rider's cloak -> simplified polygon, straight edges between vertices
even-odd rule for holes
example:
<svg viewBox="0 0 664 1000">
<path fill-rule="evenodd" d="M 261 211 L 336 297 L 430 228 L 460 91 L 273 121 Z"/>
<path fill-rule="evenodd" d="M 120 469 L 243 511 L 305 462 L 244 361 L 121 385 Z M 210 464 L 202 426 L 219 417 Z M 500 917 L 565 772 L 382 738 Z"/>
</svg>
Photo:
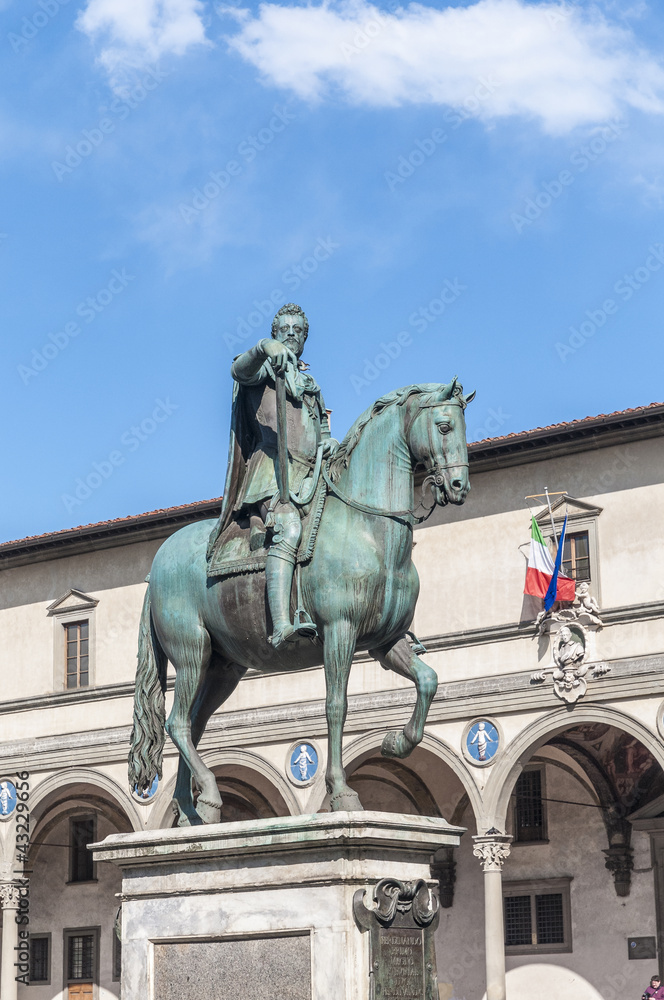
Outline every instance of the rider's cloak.
<svg viewBox="0 0 664 1000">
<path fill-rule="evenodd" d="M 276 468 L 278 462 L 275 373 L 267 359 L 255 375 L 239 379 L 235 372 L 227 469 L 221 513 L 210 535 L 207 552 L 208 561 L 221 534 L 235 513 L 246 507 L 255 506 L 272 498 L 277 491 Z M 320 388 L 313 378 L 301 368 L 296 371 L 290 366 L 286 372 L 289 478 L 290 493 L 296 494 L 313 469 L 319 442 L 330 437 L 329 422 Z"/>
</svg>

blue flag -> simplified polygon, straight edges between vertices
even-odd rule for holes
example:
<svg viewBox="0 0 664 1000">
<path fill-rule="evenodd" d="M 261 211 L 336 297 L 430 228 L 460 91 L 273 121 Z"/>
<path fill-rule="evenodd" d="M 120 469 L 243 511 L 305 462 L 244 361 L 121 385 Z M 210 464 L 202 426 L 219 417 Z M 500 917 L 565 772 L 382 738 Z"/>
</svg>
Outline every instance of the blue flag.
<svg viewBox="0 0 664 1000">
<path fill-rule="evenodd" d="M 562 559 L 563 550 L 567 519 L 566 514 L 564 521 L 559 541 L 554 567 L 554 571 L 548 589 L 544 598 L 544 607 L 546 611 L 550 610 L 556 600 L 558 577 Z"/>
</svg>

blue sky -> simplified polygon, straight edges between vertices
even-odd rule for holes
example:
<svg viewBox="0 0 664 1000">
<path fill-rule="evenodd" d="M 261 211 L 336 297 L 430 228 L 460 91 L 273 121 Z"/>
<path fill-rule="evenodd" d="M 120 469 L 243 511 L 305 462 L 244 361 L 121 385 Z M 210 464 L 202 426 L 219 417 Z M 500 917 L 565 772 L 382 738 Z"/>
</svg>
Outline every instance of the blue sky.
<svg viewBox="0 0 664 1000">
<path fill-rule="evenodd" d="M 460 377 L 466 390 L 478 389 L 467 415 L 470 440 L 662 400 L 662 293 L 664 289 L 663 12 L 645 3 L 562 4 L 495 0 L 449 6 L 350 2 L 217 5 L 196 0 L 6 0 L 0 3 L 1 263 L 3 503 L 1 541 L 217 496 L 225 480 L 232 356 L 268 334 L 275 303 L 299 301 L 311 321 L 305 357 L 322 386 L 338 438 L 375 398 L 398 385 Z"/>
</svg>

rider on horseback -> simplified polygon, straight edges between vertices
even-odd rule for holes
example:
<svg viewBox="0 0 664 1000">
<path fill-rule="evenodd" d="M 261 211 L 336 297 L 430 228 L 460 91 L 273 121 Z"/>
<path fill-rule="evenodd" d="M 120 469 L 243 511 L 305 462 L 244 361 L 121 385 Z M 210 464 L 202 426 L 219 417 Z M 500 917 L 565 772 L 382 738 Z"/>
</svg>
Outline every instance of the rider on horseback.
<svg viewBox="0 0 664 1000">
<path fill-rule="evenodd" d="M 317 631 L 312 622 L 291 624 L 290 599 L 298 548 L 302 532 L 301 518 L 316 489 L 322 460 L 332 454 L 339 444 L 331 438 L 328 418 L 320 388 L 306 370 L 307 366 L 300 359 L 308 333 L 308 321 L 301 308 L 293 303 L 282 306 L 273 320 L 271 339 L 266 338 L 234 360 L 231 371 L 235 382 L 228 470 L 222 510 L 211 536 L 207 551 L 210 557 L 223 530 L 235 515 L 249 517 L 252 537 L 262 543 L 265 528 L 272 532 L 266 565 L 267 594 L 273 626 L 271 642 L 276 650 L 302 635 L 313 636 Z M 277 380 L 283 376 L 285 383 L 284 403 L 278 403 Z M 279 405 L 284 407 L 281 425 L 286 431 L 287 440 L 279 441 Z M 279 457 L 280 450 L 287 483 L 280 482 Z"/>
</svg>

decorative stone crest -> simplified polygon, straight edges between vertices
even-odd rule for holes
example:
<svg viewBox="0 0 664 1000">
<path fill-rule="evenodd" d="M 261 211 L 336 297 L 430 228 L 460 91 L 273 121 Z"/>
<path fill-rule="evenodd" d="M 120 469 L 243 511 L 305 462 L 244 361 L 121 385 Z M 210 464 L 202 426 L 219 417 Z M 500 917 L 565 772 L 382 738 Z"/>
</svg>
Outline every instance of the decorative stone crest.
<svg viewBox="0 0 664 1000">
<path fill-rule="evenodd" d="M 547 674 L 551 674 L 555 694 L 562 700 L 569 704 L 573 704 L 586 693 L 588 679 L 600 677 L 608 673 L 611 668 L 606 664 L 597 664 L 590 669 L 584 662 L 587 652 L 585 628 L 580 624 L 576 623 L 572 625 L 564 625 L 559 629 L 553 642 L 553 655 L 555 666 L 546 667 L 532 674 L 531 683 L 542 683 L 546 680 Z"/>
<path fill-rule="evenodd" d="M 603 626 L 597 601 L 591 596 L 587 581 L 577 584 L 575 599 L 571 607 L 556 611 L 542 612 L 535 623 L 537 632 L 540 636 L 551 635 L 553 663 L 531 675 L 531 683 L 543 683 L 550 673 L 555 695 L 568 704 L 573 704 L 586 693 L 589 679 L 603 676 L 611 670 L 607 664 L 597 664 L 590 668 L 586 663 L 589 653 L 590 633 L 596 632 Z"/>
<path fill-rule="evenodd" d="M 504 863 L 510 854 L 510 846 L 512 839 L 511 835 L 501 834 L 497 829 L 493 828 L 484 835 L 472 836 L 475 843 L 473 854 L 481 861 L 483 872 L 502 872 Z"/>
</svg>

